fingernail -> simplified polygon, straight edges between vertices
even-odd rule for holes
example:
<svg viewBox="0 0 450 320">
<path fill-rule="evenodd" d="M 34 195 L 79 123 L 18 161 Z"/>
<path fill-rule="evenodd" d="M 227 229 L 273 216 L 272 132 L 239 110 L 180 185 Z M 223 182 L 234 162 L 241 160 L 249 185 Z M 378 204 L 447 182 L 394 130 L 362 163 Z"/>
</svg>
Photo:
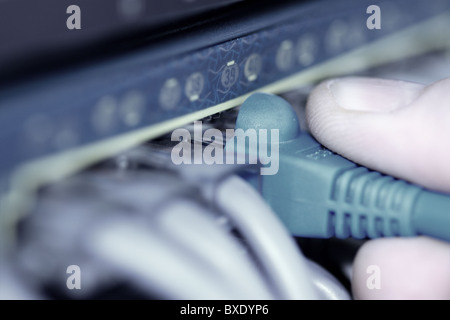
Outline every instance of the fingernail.
<svg viewBox="0 0 450 320">
<path fill-rule="evenodd" d="M 355 111 L 372 112 L 390 112 L 407 106 L 417 98 L 425 86 L 424 85 L 410 82 L 372 78 L 349 77 L 336 79 L 330 81 L 328 87 L 337 104 L 344 109 Z"/>
</svg>

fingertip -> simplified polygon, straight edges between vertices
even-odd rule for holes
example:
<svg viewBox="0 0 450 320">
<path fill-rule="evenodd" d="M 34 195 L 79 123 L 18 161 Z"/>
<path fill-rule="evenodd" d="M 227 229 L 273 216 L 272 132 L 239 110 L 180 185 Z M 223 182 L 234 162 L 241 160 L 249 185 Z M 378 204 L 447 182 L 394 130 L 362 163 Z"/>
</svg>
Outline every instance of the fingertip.
<svg viewBox="0 0 450 320">
<path fill-rule="evenodd" d="M 450 109 L 445 102 L 450 96 L 448 89 L 450 80 L 446 79 L 427 87 L 420 84 L 394 80 L 349 77 L 327 80 L 319 84 L 310 94 L 306 108 L 306 117 L 311 133 L 321 144 L 335 152 L 361 165 L 438 191 L 450 192 L 450 172 L 447 168 L 450 160 Z"/>
<path fill-rule="evenodd" d="M 335 132 L 339 133 L 340 137 L 345 135 L 347 131 L 345 123 L 347 117 L 346 112 L 337 106 L 331 93 L 330 88 L 335 79 L 331 79 L 322 82 L 315 87 L 310 94 L 307 100 L 306 109 L 306 120 L 308 124 L 308 127 L 313 136 L 321 143 L 332 150 L 341 151 L 343 146 L 338 142 L 341 141 L 335 137 Z"/>
<path fill-rule="evenodd" d="M 372 300 L 406 300 L 422 299 L 445 300 L 450 299 L 450 244 L 437 240 L 425 237 L 416 237 L 412 238 L 384 238 L 369 241 L 360 248 L 353 264 L 352 285 L 352 291 L 355 299 Z"/>
</svg>

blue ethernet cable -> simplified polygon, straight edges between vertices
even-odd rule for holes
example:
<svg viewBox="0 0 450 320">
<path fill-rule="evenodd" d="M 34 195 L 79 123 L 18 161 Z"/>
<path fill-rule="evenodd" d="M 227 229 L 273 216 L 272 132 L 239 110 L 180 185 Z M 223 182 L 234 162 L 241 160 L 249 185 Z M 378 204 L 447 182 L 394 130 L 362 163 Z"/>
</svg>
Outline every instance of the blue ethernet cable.
<svg viewBox="0 0 450 320">
<path fill-rule="evenodd" d="M 279 129 L 279 171 L 272 175 L 262 175 L 261 191 L 263 196 L 291 233 L 296 236 L 322 238 L 336 237 L 341 238 L 351 237 L 360 239 L 384 237 L 426 235 L 450 242 L 450 195 L 431 191 L 414 184 L 374 171 L 350 161 L 320 145 L 309 133 L 300 130 L 298 118 L 290 104 L 279 96 L 263 93 L 253 93 L 241 106 L 236 123 L 236 129 Z M 247 145 L 246 152 L 252 152 Z"/>
</svg>

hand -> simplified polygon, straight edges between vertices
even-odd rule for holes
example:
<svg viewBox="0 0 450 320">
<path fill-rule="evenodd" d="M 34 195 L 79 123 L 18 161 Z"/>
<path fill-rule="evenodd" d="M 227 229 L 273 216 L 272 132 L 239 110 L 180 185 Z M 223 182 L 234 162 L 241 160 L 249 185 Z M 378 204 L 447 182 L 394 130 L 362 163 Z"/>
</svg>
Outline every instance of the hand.
<svg viewBox="0 0 450 320">
<path fill-rule="evenodd" d="M 325 81 L 318 85 L 310 95 L 307 106 L 307 120 L 311 132 L 319 142 L 330 149 L 355 162 L 370 168 L 423 186 L 438 191 L 450 193 L 450 77 L 427 86 L 408 82 L 369 78 L 349 77 Z M 352 283 L 353 294 L 356 299 L 450 299 L 450 243 L 420 236 L 411 238 L 385 238 L 368 241 L 359 251 L 354 261 Z M 368 285 L 371 276 L 370 269 L 374 265 L 380 278 L 376 286 Z"/>
</svg>

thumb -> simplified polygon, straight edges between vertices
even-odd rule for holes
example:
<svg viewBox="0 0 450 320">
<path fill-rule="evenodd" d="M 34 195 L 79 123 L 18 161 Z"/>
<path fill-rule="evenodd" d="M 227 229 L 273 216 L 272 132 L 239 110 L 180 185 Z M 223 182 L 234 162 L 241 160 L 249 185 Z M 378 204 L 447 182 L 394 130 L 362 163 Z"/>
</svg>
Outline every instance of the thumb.
<svg viewBox="0 0 450 320">
<path fill-rule="evenodd" d="M 309 96 L 306 112 L 307 120 L 311 132 L 320 143 L 332 150 L 357 163 L 387 174 L 439 191 L 450 192 L 450 77 L 427 86 L 409 82 L 371 78 L 349 77 L 325 81 L 318 85 Z"/>
</svg>

